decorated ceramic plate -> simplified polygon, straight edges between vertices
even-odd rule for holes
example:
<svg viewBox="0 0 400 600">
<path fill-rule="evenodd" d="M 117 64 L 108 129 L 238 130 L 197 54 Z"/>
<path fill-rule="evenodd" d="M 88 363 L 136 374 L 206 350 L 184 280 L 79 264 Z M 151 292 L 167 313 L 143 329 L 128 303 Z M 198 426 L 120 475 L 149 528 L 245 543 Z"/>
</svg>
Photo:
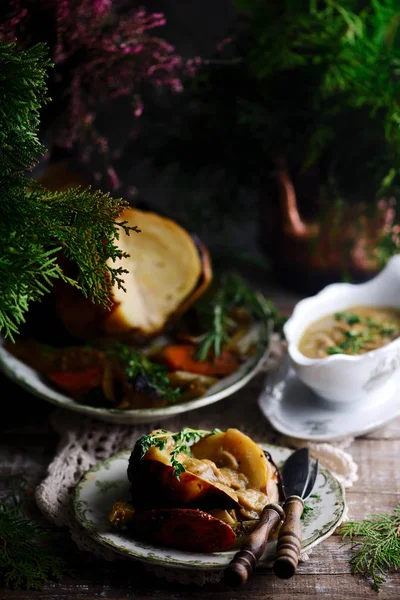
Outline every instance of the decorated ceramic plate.
<svg viewBox="0 0 400 600">
<path fill-rule="evenodd" d="M 259 371 L 261 366 L 267 358 L 270 350 L 270 325 L 266 322 L 259 322 L 254 328 L 255 353 L 240 365 L 234 373 L 221 379 L 209 388 L 203 395 L 191 400 L 157 408 L 126 409 L 104 408 L 93 407 L 79 402 L 59 391 L 36 371 L 10 353 L 4 346 L 0 337 L 0 369 L 11 379 L 30 392 L 60 407 L 85 414 L 98 419 L 110 422 L 124 424 L 147 423 L 167 419 L 183 413 L 209 405 L 233 394 L 247 384 Z"/>
<path fill-rule="evenodd" d="M 134 539 L 125 532 L 111 530 L 107 518 L 110 507 L 117 500 L 130 500 L 130 484 L 127 478 L 127 469 L 130 452 L 126 451 L 114 455 L 110 458 L 97 464 L 85 474 L 75 489 L 74 504 L 76 518 L 94 540 L 125 557 L 140 560 L 148 567 L 164 567 L 173 569 L 200 570 L 222 572 L 234 556 L 235 551 L 218 552 L 209 554 L 179 551 L 157 546 Z M 345 508 L 345 500 L 344 491 L 339 481 L 325 468 L 321 466 L 312 496 L 306 502 L 313 509 L 308 511 L 303 521 L 303 550 L 310 549 L 331 535 L 343 519 Z M 285 448 L 261 444 L 264 449 L 269 451 L 277 464 L 283 463 L 292 451 Z M 275 542 L 269 542 L 262 560 L 267 562 L 272 558 Z"/>
</svg>

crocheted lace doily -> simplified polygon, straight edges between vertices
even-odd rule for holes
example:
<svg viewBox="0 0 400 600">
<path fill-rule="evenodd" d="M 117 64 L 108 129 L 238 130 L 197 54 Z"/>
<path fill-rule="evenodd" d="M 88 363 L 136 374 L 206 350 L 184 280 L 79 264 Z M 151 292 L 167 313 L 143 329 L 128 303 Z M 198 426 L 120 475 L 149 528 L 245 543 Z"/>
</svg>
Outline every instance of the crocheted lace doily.
<svg viewBox="0 0 400 600">
<path fill-rule="evenodd" d="M 68 526 L 73 539 L 81 550 L 86 551 L 107 560 L 130 560 L 98 544 L 80 527 L 74 516 L 72 497 L 75 486 L 83 474 L 98 462 L 121 450 L 132 449 L 137 439 L 142 435 L 160 426 L 177 432 L 184 426 L 205 429 L 236 427 L 256 440 L 292 447 L 308 445 L 312 454 L 336 476 L 345 487 L 350 487 L 357 478 L 357 467 L 352 458 L 344 449 L 351 444 L 352 439 L 346 440 L 339 445 L 309 443 L 305 440 L 301 441 L 286 438 L 273 431 L 261 414 L 257 404 L 257 398 L 260 391 L 260 375 L 253 382 L 234 395 L 213 405 L 160 422 L 128 426 L 96 421 L 77 413 L 56 409 L 51 418 L 53 427 L 61 435 L 56 455 L 48 468 L 47 476 L 37 488 L 35 494 L 37 503 L 45 517 L 59 527 Z M 214 572 L 174 570 L 144 563 L 155 575 L 184 583 L 195 583 L 201 585 L 219 580 L 222 573 Z M 276 344 L 263 371 L 274 367 L 282 349 Z M 303 554 L 300 560 L 306 560 L 309 555 Z"/>
</svg>

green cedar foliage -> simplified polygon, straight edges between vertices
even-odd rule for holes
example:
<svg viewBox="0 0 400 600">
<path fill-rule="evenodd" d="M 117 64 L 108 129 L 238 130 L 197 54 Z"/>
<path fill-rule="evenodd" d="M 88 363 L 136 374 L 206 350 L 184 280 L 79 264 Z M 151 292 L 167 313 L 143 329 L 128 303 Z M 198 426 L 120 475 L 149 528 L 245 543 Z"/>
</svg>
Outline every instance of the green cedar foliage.
<svg viewBox="0 0 400 600">
<path fill-rule="evenodd" d="M 367 516 L 362 522 L 346 522 L 340 528 L 339 533 L 346 544 L 350 544 L 353 552 L 350 562 L 352 573 L 362 575 L 370 580 L 372 588 L 378 592 L 386 581 L 389 572 L 400 569 L 400 504 L 398 504 L 390 515 L 381 513 Z"/>
<path fill-rule="evenodd" d="M 71 574 L 63 560 L 54 554 L 56 539 L 49 528 L 38 521 L 32 519 L 29 515 L 31 509 L 29 500 L 31 491 L 26 479 L 17 473 L 0 476 L 0 588 L 42 589 L 43 585 L 48 579 L 59 580 L 66 574 Z"/>
<path fill-rule="evenodd" d="M 346 200 L 374 200 L 376 196 L 400 187 L 400 5 L 398 0 L 271 0 L 267 2 L 256 0 L 234 0 L 235 6 L 245 17 L 246 51 L 243 58 L 251 74 L 256 91 L 252 98 L 243 97 L 241 101 L 241 121 L 252 129 L 254 136 L 262 138 L 266 151 L 283 152 L 294 168 L 306 169 L 321 162 L 332 185 L 331 195 L 343 193 Z"/>
<path fill-rule="evenodd" d="M 45 45 L 39 44 L 27 50 L 21 50 L 12 42 L 0 42 L 0 187 L 2 191 L 0 206 L 0 279 L 3 287 L 0 296 L 0 332 L 13 339 L 24 319 L 31 302 L 40 300 L 44 294 L 49 292 L 57 278 L 77 287 L 95 302 L 108 306 L 110 286 L 115 283 L 123 288 L 122 269 L 114 266 L 112 262 L 124 255 L 117 245 L 120 230 L 128 232 L 135 229 L 117 219 L 126 204 L 103 193 L 79 188 L 56 193 L 50 192 L 28 176 L 28 172 L 36 163 L 45 150 L 38 139 L 39 111 L 46 99 L 46 73 L 49 66 Z M 58 259 L 61 255 L 76 265 L 78 275 L 74 280 L 65 275 Z"/>
<path fill-rule="evenodd" d="M 43 526 L 28 519 L 21 515 L 18 506 L 11 507 L 0 502 L 0 587 L 42 589 L 44 582 L 49 578 L 61 580 L 66 568 L 62 559 L 54 555 L 46 543 L 49 534 Z"/>
</svg>

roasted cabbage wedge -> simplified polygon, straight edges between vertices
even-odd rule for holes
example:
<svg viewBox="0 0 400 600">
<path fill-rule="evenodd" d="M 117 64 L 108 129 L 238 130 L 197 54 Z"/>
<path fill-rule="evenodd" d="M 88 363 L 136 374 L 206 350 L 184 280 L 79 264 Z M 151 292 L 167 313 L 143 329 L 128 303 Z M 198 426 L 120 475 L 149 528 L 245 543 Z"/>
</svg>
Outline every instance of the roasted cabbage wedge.
<svg viewBox="0 0 400 600">
<path fill-rule="evenodd" d="M 218 432 L 207 435 L 180 452 L 172 433 L 164 430 L 155 430 L 149 434 L 150 439 L 160 439 L 164 442 L 149 446 L 144 453 L 139 439 L 130 457 L 127 474 L 131 485 L 132 503 L 117 501 L 110 510 L 109 521 L 116 528 L 124 527 L 138 537 L 168 547 L 187 551 L 210 552 L 222 551 L 239 546 L 238 541 L 254 529 L 265 505 L 279 500 L 278 475 L 275 467 L 268 461 L 262 448 L 246 435 L 233 427 L 223 432 Z M 185 470 L 177 474 L 177 463 Z"/>
<path fill-rule="evenodd" d="M 110 289 L 110 310 L 94 305 L 79 292 L 70 286 L 64 287 L 58 298 L 58 313 L 70 334 L 81 339 L 113 339 L 128 340 L 136 337 L 145 339 L 161 332 L 169 321 L 177 317 L 187 310 L 206 290 L 212 279 L 211 259 L 207 250 L 202 243 L 174 221 L 152 212 L 143 211 L 135 208 L 128 208 L 120 215 L 119 219 L 137 227 L 141 231 L 128 234 L 121 233 L 118 242 L 119 248 L 130 256 L 119 260 L 112 264 L 126 271 L 123 275 L 125 290 L 113 284 Z"/>
<path fill-rule="evenodd" d="M 142 458 L 140 449 L 137 445 L 129 458 L 128 477 L 132 485 L 132 500 L 135 507 L 157 508 L 174 507 L 183 507 L 237 509 L 246 519 L 257 518 L 266 504 L 277 500 L 279 495 L 276 476 L 272 467 L 260 446 L 249 437 L 236 429 L 232 428 L 224 432 L 209 435 L 192 445 L 189 453 L 182 452 L 174 458 L 184 467 L 184 472 L 176 476 L 171 454 L 174 450 L 174 442 L 170 436 L 162 449 L 154 446 L 150 447 Z"/>
</svg>

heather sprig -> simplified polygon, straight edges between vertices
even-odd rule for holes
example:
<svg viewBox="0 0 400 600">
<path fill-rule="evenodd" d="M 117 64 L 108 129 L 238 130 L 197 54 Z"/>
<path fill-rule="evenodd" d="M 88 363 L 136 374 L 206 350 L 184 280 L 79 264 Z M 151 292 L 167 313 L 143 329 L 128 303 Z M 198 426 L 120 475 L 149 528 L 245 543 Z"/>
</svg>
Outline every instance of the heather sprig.
<svg viewBox="0 0 400 600">
<path fill-rule="evenodd" d="M 195 61 L 186 61 L 176 53 L 174 47 L 155 34 L 155 30 L 165 25 L 166 20 L 162 13 L 149 13 L 142 8 L 130 8 L 123 2 L 116 0 L 49 0 L 39 4 L 34 0 L 7 0 L 9 10 L 4 23 L 0 25 L 0 39 L 15 37 L 25 46 L 37 41 L 46 41 L 50 46 L 50 55 L 55 67 L 51 83 L 60 98 L 58 120 L 52 124 L 52 136 L 56 145 L 65 148 L 77 147 L 82 162 L 87 162 L 94 156 L 101 164 L 94 180 L 109 190 L 117 189 L 120 184 L 114 164 L 121 149 L 111 150 L 109 140 L 97 129 L 96 118 L 101 108 L 122 97 L 129 98 L 133 117 L 141 117 L 143 110 L 143 86 L 166 88 L 176 93 L 182 90 L 182 77 L 195 71 Z M 135 131 L 135 118 L 128 127 Z M 48 24 L 44 29 L 43 20 Z"/>
</svg>

